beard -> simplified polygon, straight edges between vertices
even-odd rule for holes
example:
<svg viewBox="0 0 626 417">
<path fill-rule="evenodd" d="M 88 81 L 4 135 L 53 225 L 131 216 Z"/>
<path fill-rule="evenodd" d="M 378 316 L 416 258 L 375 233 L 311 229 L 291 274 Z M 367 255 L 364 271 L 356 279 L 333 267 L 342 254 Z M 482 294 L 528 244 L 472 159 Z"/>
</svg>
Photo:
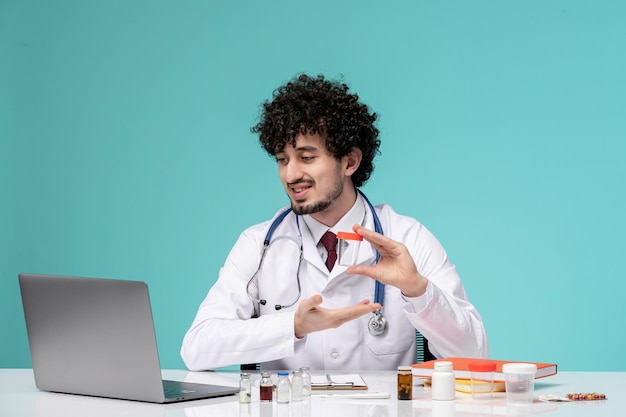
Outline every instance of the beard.
<svg viewBox="0 0 626 417">
<path fill-rule="evenodd" d="M 336 180 L 333 185 L 333 186 L 322 200 L 308 204 L 297 202 L 299 201 L 291 201 L 291 207 L 294 213 L 298 215 L 314 214 L 325 210 L 342 194 L 344 186 L 341 177 L 337 176 Z"/>
</svg>

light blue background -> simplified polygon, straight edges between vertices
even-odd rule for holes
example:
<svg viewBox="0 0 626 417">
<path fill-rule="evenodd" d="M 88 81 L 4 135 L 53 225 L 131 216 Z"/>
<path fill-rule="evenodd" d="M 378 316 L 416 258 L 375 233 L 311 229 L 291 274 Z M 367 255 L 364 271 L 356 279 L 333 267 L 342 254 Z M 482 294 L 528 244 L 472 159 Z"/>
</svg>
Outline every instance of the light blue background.
<svg viewBox="0 0 626 417">
<path fill-rule="evenodd" d="M 236 238 L 245 227 L 266 219 L 287 202 L 276 175 L 275 163 L 263 153 L 249 129 L 256 121 L 260 103 L 271 96 L 272 90 L 299 72 L 341 77 L 379 114 L 382 147 L 372 179 L 363 189 L 374 203 L 388 202 L 399 212 L 418 218 L 441 240 L 461 274 L 471 301 L 480 309 L 488 331 L 493 359 L 557 362 L 562 370 L 626 370 L 624 325 L 626 281 L 623 271 L 625 219 L 626 53 L 626 3 L 619 1 L 336 1 L 44 1 L 4 0 L 0 1 L 0 367 L 31 367 L 17 280 L 19 271 L 146 280 L 150 287 L 163 368 L 184 368 L 178 353 L 182 337 Z"/>
</svg>

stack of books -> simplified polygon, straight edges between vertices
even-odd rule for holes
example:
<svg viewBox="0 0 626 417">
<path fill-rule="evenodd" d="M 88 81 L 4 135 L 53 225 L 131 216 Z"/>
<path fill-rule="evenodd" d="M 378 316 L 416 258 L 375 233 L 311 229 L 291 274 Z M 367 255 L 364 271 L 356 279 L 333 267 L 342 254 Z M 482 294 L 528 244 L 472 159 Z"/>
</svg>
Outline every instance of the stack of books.
<svg viewBox="0 0 626 417">
<path fill-rule="evenodd" d="M 452 362 L 456 380 L 456 390 L 460 392 L 471 393 L 472 389 L 470 382 L 471 376 L 468 365 L 472 362 L 491 362 L 496 364 L 496 370 L 493 375 L 494 379 L 494 392 L 505 392 L 504 376 L 502 369 L 502 365 L 508 363 L 517 363 L 522 362 L 535 364 L 537 367 L 537 372 L 535 378 L 542 378 L 557 374 L 557 364 L 522 361 L 497 360 L 474 358 L 452 357 L 448 357 L 411 365 L 414 378 L 415 377 L 430 379 L 434 368 L 434 363 L 440 361 L 447 361 Z M 483 389 L 488 390 L 486 382 Z M 482 384 L 475 384 L 475 387 L 480 387 Z M 480 388 L 476 388 L 476 392 L 480 392 Z"/>
</svg>

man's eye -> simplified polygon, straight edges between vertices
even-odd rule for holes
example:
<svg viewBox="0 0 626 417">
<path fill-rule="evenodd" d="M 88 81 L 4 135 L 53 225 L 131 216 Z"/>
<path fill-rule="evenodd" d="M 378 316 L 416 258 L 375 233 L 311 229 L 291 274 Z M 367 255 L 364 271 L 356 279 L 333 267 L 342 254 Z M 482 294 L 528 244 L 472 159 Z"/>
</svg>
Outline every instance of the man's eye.
<svg viewBox="0 0 626 417">
<path fill-rule="evenodd" d="M 315 158 L 312 156 L 302 156 L 301 159 L 306 162 L 309 162 L 313 160 Z"/>
<path fill-rule="evenodd" d="M 282 165 L 283 164 L 286 162 L 286 158 L 276 158 L 276 161 L 277 163 Z"/>
</svg>

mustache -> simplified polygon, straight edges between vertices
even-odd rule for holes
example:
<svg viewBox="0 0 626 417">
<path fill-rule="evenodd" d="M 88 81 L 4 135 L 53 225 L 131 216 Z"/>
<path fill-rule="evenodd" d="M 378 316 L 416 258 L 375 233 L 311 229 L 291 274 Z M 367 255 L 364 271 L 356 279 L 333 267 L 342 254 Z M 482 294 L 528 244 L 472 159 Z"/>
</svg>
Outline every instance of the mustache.
<svg viewBox="0 0 626 417">
<path fill-rule="evenodd" d="M 300 179 L 294 182 L 287 183 L 287 186 L 291 187 L 302 184 L 313 185 L 314 183 L 314 181 L 310 180 Z"/>
</svg>

